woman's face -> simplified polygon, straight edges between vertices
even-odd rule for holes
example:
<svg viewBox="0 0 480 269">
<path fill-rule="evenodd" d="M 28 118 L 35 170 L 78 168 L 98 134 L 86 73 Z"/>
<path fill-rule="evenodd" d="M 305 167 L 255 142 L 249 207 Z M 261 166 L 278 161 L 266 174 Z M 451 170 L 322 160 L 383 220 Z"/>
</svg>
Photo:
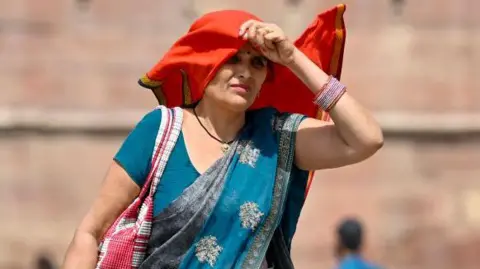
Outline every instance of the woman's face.
<svg viewBox="0 0 480 269">
<path fill-rule="evenodd" d="M 248 43 L 231 58 L 219 69 L 215 77 L 208 85 L 205 90 L 204 98 L 208 98 L 214 100 L 219 104 L 224 105 L 228 108 L 237 111 L 245 111 L 253 104 L 267 76 L 267 59 L 263 56 Z"/>
</svg>

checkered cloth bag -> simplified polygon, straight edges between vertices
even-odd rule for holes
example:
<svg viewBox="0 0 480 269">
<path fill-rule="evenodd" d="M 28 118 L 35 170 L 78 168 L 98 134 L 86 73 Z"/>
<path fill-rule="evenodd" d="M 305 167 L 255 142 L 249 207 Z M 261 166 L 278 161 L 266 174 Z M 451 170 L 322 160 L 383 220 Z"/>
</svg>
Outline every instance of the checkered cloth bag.
<svg viewBox="0 0 480 269">
<path fill-rule="evenodd" d="M 138 268 L 144 260 L 147 246 L 151 231 L 153 215 L 153 195 L 162 175 L 168 159 L 180 132 L 183 116 L 181 109 L 179 108 L 168 109 L 163 106 L 158 106 L 162 114 L 162 119 L 156 139 L 152 157 L 151 169 L 139 195 L 115 221 L 105 234 L 99 247 L 99 258 L 95 269 L 115 269 Z"/>
</svg>

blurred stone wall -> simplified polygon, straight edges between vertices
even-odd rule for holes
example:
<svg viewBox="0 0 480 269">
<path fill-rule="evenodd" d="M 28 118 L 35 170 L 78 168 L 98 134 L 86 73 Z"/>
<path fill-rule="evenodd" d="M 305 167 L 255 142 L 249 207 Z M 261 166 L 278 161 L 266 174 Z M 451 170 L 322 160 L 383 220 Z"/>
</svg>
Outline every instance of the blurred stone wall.
<svg viewBox="0 0 480 269">
<path fill-rule="evenodd" d="M 390 115 L 382 120 L 391 127 L 387 133 L 385 147 L 369 161 L 346 168 L 319 172 L 311 190 L 299 225 L 293 248 L 295 262 L 298 268 L 332 268 L 332 229 L 340 217 L 351 214 L 359 216 L 366 222 L 368 233 L 367 256 L 391 268 L 422 269 L 478 268 L 480 261 L 480 138 L 470 119 L 480 114 L 480 35 L 479 2 L 475 0 L 452 0 L 396 1 L 365 0 L 347 2 L 346 19 L 348 34 L 342 80 L 350 86 L 350 92 L 369 108 L 381 115 Z M 0 217 L 0 269 L 31 268 L 35 255 L 47 251 L 59 262 L 78 222 L 88 209 L 113 155 L 135 121 L 156 104 L 153 95 L 136 84 L 138 77 L 157 61 L 173 41 L 185 31 L 197 15 L 219 8 L 244 8 L 280 25 L 294 38 L 319 12 L 335 5 L 337 1 L 209 0 L 116 0 L 18 0 L 14 1 L 0 0 Z M 403 132 L 411 121 L 416 123 L 416 132 Z M 421 128 L 433 123 L 429 115 L 436 119 L 433 128 Z M 442 116 L 457 115 L 443 123 Z M 56 126 L 56 131 L 47 131 L 48 126 Z"/>
</svg>

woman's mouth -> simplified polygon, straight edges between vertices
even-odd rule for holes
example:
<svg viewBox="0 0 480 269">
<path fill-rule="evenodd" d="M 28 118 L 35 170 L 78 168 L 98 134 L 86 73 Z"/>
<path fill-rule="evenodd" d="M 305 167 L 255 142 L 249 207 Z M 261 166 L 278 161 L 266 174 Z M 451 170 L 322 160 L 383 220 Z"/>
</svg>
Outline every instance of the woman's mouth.
<svg viewBox="0 0 480 269">
<path fill-rule="evenodd" d="M 231 84 L 230 87 L 235 91 L 241 93 L 248 93 L 250 91 L 250 87 L 248 85 L 244 84 Z"/>
</svg>

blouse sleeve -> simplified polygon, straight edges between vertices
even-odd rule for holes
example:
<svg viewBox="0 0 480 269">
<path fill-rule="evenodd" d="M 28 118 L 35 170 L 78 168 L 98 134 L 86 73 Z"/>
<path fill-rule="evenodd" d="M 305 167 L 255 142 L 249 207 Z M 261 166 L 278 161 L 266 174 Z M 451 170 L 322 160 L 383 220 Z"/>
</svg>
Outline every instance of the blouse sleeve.
<svg viewBox="0 0 480 269">
<path fill-rule="evenodd" d="M 161 117 L 161 112 L 159 109 L 155 109 L 144 116 L 142 119 L 129 134 L 114 157 L 114 160 L 123 168 L 136 184 L 142 187 L 149 173 L 151 166 L 151 160 L 157 134 L 160 125 Z"/>
</svg>

